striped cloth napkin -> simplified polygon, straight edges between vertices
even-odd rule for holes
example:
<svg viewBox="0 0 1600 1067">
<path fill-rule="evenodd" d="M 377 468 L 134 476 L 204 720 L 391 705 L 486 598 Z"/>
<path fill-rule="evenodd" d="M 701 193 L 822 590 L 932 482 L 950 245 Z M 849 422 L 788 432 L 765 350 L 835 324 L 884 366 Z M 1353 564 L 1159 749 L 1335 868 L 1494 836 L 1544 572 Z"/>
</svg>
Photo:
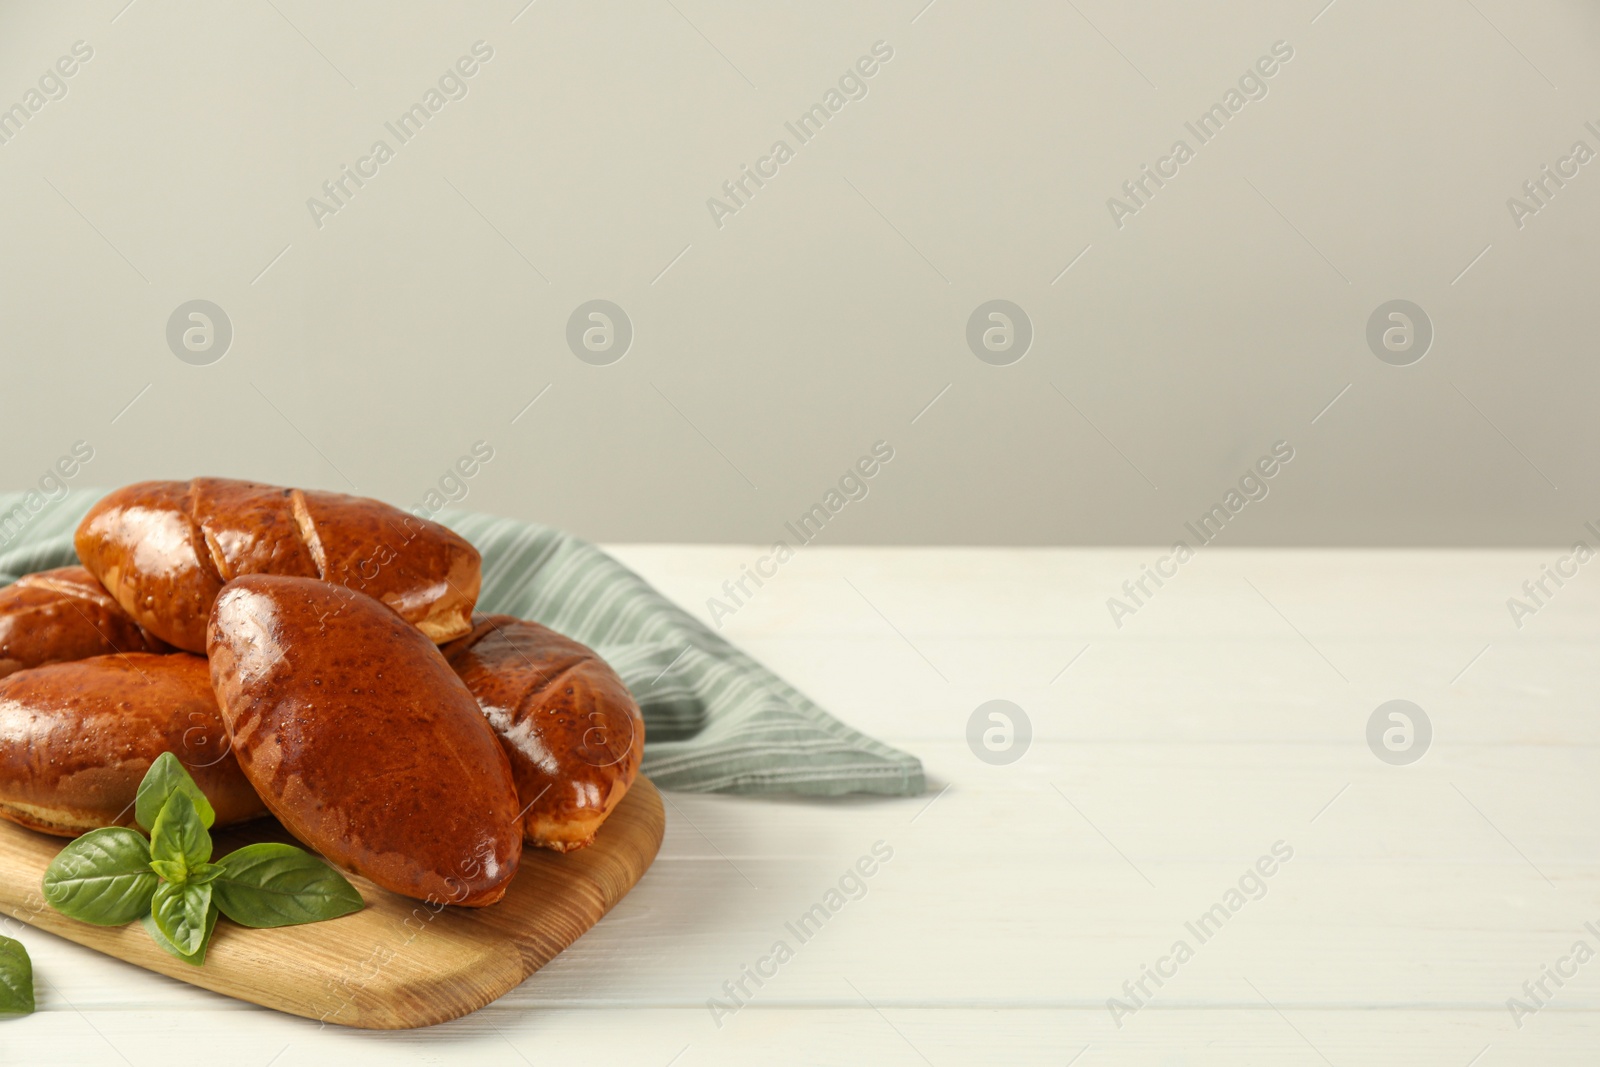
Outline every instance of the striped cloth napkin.
<svg viewBox="0 0 1600 1067">
<path fill-rule="evenodd" d="M 921 761 L 853 730 L 657 592 L 647 582 L 595 546 L 550 527 L 481 514 L 444 511 L 435 517 L 471 541 L 483 555 L 483 585 L 477 610 L 535 620 L 592 647 L 617 670 L 639 702 L 647 725 L 643 772 L 664 788 L 695 792 L 912 795 L 924 791 Z M 71 538 L 78 521 L 104 491 L 73 488 L 50 499 L 37 492 L 0 494 L 0 586 L 26 573 L 78 562 Z"/>
</svg>

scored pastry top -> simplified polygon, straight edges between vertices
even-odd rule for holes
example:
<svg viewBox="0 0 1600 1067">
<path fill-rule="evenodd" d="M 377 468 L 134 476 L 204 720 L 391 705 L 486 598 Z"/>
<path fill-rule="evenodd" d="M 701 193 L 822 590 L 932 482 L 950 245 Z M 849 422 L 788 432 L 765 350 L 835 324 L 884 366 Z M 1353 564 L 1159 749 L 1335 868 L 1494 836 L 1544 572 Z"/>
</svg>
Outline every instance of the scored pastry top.
<svg viewBox="0 0 1600 1067">
<path fill-rule="evenodd" d="M 205 624 L 212 604 L 224 584 L 243 575 L 262 574 L 317 578 L 358 590 L 386 604 L 438 643 L 467 634 L 481 579 L 481 559 L 471 544 L 447 528 L 372 499 L 229 479 L 202 478 L 186 481 L 139 482 L 111 493 L 96 504 L 79 524 L 74 543 L 84 564 L 141 627 L 180 648 L 201 653 L 205 646 Z"/>
</svg>

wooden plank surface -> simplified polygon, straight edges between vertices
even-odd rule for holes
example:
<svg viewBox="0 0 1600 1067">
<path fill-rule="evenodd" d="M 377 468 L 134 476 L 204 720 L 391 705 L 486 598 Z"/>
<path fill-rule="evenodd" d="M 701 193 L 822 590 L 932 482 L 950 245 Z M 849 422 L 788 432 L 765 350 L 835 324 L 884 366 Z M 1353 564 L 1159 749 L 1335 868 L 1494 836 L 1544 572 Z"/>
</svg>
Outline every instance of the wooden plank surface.
<svg viewBox="0 0 1600 1067">
<path fill-rule="evenodd" d="M 1551 552 L 1206 551 L 1119 631 L 1105 614 L 1104 600 L 1151 555 L 1145 550 L 834 549 L 810 546 L 722 629 L 848 721 L 924 758 L 933 789 L 920 798 L 815 801 L 664 794 L 668 823 L 659 859 L 638 886 L 582 939 L 488 1008 L 427 1030 L 377 1034 L 292 1018 L 180 984 L 14 923 L 37 964 L 40 1012 L 0 1024 L 0 1063 L 36 1067 L 72 1061 L 160 1066 L 175 1039 L 243 1043 L 253 1066 L 474 1063 L 488 1067 L 598 1060 L 678 1067 L 742 1063 L 1009 1064 L 1181 1067 L 1230 1064 L 1591 1065 L 1600 1042 L 1600 959 L 1585 965 L 1518 1027 L 1506 1003 L 1600 918 L 1600 584 L 1585 571 L 1518 631 L 1504 605 Z M 1116 1027 L 1105 1004 L 1277 839 L 1293 844 L 1295 858 L 1139 1012 Z M 895 855 L 730 1018 L 706 1007 L 881 839 Z M 615 551 L 693 613 L 752 557 L 747 547 L 626 546 Z M 1422 704 L 1436 726 L 1432 750 L 1409 768 L 1381 764 L 1365 746 L 1364 723 L 1377 703 L 1398 696 Z M 968 751 L 963 730 L 974 707 L 991 698 L 1013 699 L 1031 716 L 1035 740 L 1017 764 L 991 768 Z"/>
<path fill-rule="evenodd" d="M 362 911 L 333 921 L 269 930 L 252 930 L 220 919 L 203 967 L 187 964 L 156 946 L 140 923 L 105 928 L 73 920 L 46 906 L 38 891 L 45 871 L 64 840 L 0 822 L 0 910 L 16 919 L 130 963 L 206 989 L 327 1024 L 374 1029 L 405 1029 L 437 1024 L 473 1012 L 510 991 L 585 933 L 629 891 L 653 861 L 665 831 L 661 795 L 641 776 L 614 811 L 590 847 L 565 854 L 529 848 L 505 897 L 492 907 L 475 909 L 435 906 L 380 889 L 364 878 L 350 878 L 367 904 Z M 262 840 L 294 841 L 274 819 L 262 819 L 215 834 L 216 855 Z"/>
</svg>

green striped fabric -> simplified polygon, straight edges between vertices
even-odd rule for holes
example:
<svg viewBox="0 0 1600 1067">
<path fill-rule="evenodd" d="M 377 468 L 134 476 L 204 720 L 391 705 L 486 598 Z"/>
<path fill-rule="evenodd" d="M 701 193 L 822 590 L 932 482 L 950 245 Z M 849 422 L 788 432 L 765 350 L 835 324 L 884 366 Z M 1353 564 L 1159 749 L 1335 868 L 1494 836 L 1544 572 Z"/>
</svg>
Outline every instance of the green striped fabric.
<svg viewBox="0 0 1600 1067">
<path fill-rule="evenodd" d="M 483 586 L 478 610 L 535 620 L 594 648 L 618 671 L 639 702 L 647 725 L 643 771 L 663 788 L 698 792 L 910 795 L 924 791 L 920 760 L 865 736 L 831 716 L 803 694 L 665 598 L 633 572 L 595 546 L 546 526 L 473 513 L 445 512 L 436 517 L 475 544 L 483 555 Z M 37 493 L 0 494 L 0 585 L 29 572 L 77 562 L 70 538 L 78 520 L 103 492 L 77 488 L 52 501 Z"/>
</svg>

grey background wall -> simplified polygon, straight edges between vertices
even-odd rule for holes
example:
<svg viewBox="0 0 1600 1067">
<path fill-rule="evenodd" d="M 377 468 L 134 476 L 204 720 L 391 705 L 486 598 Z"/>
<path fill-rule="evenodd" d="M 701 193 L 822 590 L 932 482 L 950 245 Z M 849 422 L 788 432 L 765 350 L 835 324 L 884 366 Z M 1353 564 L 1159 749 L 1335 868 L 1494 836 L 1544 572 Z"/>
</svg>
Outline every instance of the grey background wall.
<svg viewBox="0 0 1600 1067">
<path fill-rule="evenodd" d="M 1600 9 L 1591 3 L 1470 0 L 1159 3 L 933 1 L 756 4 L 711 0 L 409 4 L 98 2 L 0 4 L 0 196 L 0 356 L 5 362 L 0 486 L 29 486 L 80 439 L 94 448 L 78 485 L 214 473 L 360 492 L 413 506 L 444 481 L 464 506 L 542 520 L 606 540 L 771 541 L 881 440 L 894 455 L 828 523 L 834 542 L 1169 543 L 1282 440 L 1294 453 L 1227 523 L 1227 544 L 1478 544 L 1569 543 L 1600 510 L 1594 411 L 1596 238 L 1600 201 Z M 566 337 L 573 312 L 596 298 L 621 307 L 633 334 L 625 350 L 577 358 Z M 1018 306 L 1010 348 L 980 360 L 968 342 L 969 317 L 993 298 Z M 1368 344 L 1368 319 L 1397 298 L 1414 302 L 1409 321 L 1378 316 L 1399 352 Z M 232 330 L 226 346 L 184 309 L 210 300 Z M 447 472 L 480 441 L 494 456 L 457 484 Z M 827 121 L 804 141 L 786 126 L 820 103 Z M 1219 131 L 1187 127 L 1220 103 Z M 420 132 L 390 125 L 420 103 Z"/>
</svg>

